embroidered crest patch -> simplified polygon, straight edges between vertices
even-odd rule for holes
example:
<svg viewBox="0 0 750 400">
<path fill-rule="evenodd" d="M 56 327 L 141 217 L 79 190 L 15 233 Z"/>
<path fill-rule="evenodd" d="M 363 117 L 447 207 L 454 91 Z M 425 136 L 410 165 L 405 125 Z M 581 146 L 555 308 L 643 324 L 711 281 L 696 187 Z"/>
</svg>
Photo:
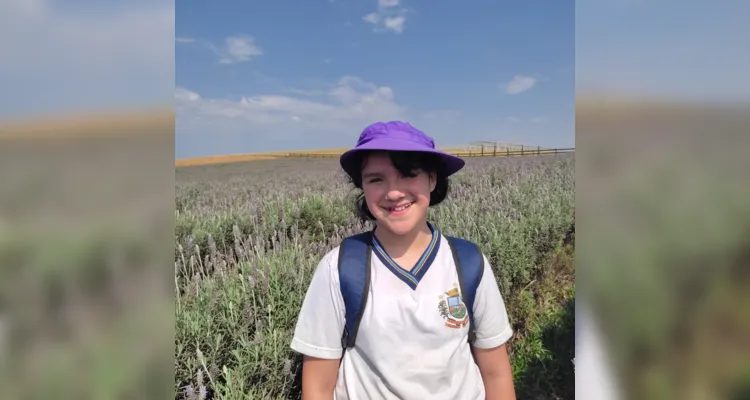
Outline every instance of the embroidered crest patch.
<svg viewBox="0 0 750 400">
<path fill-rule="evenodd" d="M 443 294 L 439 296 L 438 311 L 445 321 L 445 325 L 450 328 L 458 329 L 467 325 L 469 320 L 467 309 L 464 303 L 458 288 L 458 284 L 454 283 L 452 288 Z"/>
</svg>

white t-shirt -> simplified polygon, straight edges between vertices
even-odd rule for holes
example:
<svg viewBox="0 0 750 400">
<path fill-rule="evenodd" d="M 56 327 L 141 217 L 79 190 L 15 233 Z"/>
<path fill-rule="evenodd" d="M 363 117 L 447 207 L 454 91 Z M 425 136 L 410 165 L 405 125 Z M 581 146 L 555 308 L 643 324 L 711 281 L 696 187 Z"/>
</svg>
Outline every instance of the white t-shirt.
<svg viewBox="0 0 750 400">
<path fill-rule="evenodd" d="M 346 351 L 340 364 L 334 399 L 401 399 L 429 400 L 485 399 L 482 377 L 472 357 L 468 336 L 468 314 L 462 313 L 455 297 L 460 291 L 457 272 L 447 239 L 436 230 L 433 235 L 433 241 L 411 273 L 399 268 L 375 240 L 373 247 L 369 293 L 354 347 Z M 345 323 L 345 304 L 340 291 L 337 260 L 340 248 L 336 247 L 324 256 L 317 267 L 300 311 L 291 347 L 296 352 L 317 358 L 340 359 L 342 355 L 341 338 Z M 474 308 L 476 331 L 475 347 L 492 348 L 504 344 L 512 335 L 512 330 L 498 285 L 487 258 L 483 255 L 485 262 L 484 273 L 476 294 Z"/>
</svg>

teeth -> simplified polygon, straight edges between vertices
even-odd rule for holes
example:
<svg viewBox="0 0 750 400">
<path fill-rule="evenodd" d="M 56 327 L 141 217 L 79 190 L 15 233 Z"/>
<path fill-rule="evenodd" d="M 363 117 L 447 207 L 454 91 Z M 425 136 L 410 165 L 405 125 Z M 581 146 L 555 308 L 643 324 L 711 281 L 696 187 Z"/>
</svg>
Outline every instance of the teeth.
<svg viewBox="0 0 750 400">
<path fill-rule="evenodd" d="M 405 209 L 410 207 L 412 203 L 410 203 L 404 206 L 398 207 L 394 207 L 390 209 L 393 211 L 401 211 L 405 210 Z"/>
</svg>

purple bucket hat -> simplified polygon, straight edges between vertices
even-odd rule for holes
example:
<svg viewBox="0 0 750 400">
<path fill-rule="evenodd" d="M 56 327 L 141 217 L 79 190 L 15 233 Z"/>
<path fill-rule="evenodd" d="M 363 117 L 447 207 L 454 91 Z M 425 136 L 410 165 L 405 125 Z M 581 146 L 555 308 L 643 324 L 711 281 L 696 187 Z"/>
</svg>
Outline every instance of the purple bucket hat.
<svg viewBox="0 0 750 400">
<path fill-rule="evenodd" d="M 441 151 L 435 148 L 434 140 L 423 132 L 406 122 L 396 121 L 373 123 L 365 128 L 359 137 L 356 146 L 342 154 L 340 158 L 340 164 L 345 171 L 352 171 L 352 162 L 356 161 L 356 154 L 361 151 L 366 150 L 401 151 L 415 151 L 431 153 L 439 155 L 444 162 L 446 173 L 449 176 L 461 170 L 465 164 L 464 160 L 456 156 Z"/>
</svg>

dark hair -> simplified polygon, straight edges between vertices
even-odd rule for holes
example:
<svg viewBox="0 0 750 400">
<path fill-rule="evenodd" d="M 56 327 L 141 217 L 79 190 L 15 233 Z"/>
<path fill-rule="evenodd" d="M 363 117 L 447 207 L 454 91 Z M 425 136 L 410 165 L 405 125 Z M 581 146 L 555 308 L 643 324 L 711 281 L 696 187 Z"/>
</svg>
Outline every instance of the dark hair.
<svg viewBox="0 0 750 400">
<path fill-rule="evenodd" d="M 396 169 L 404 176 L 415 176 L 417 171 L 422 171 L 436 174 L 436 184 L 435 189 L 431 192 L 429 206 L 435 206 L 443 202 L 447 196 L 449 189 L 449 180 L 445 171 L 445 166 L 439 155 L 425 152 L 392 151 L 387 153 L 390 159 Z M 367 157 L 371 154 L 379 152 L 377 151 L 363 151 L 358 153 L 350 165 L 345 171 L 354 187 L 362 192 L 362 173 Z M 357 196 L 355 202 L 355 214 L 364 221 L 368 221 L 376 220 L 368 208 L 364 197 L 364 193 L 360 192 Z"/>
</svg>

